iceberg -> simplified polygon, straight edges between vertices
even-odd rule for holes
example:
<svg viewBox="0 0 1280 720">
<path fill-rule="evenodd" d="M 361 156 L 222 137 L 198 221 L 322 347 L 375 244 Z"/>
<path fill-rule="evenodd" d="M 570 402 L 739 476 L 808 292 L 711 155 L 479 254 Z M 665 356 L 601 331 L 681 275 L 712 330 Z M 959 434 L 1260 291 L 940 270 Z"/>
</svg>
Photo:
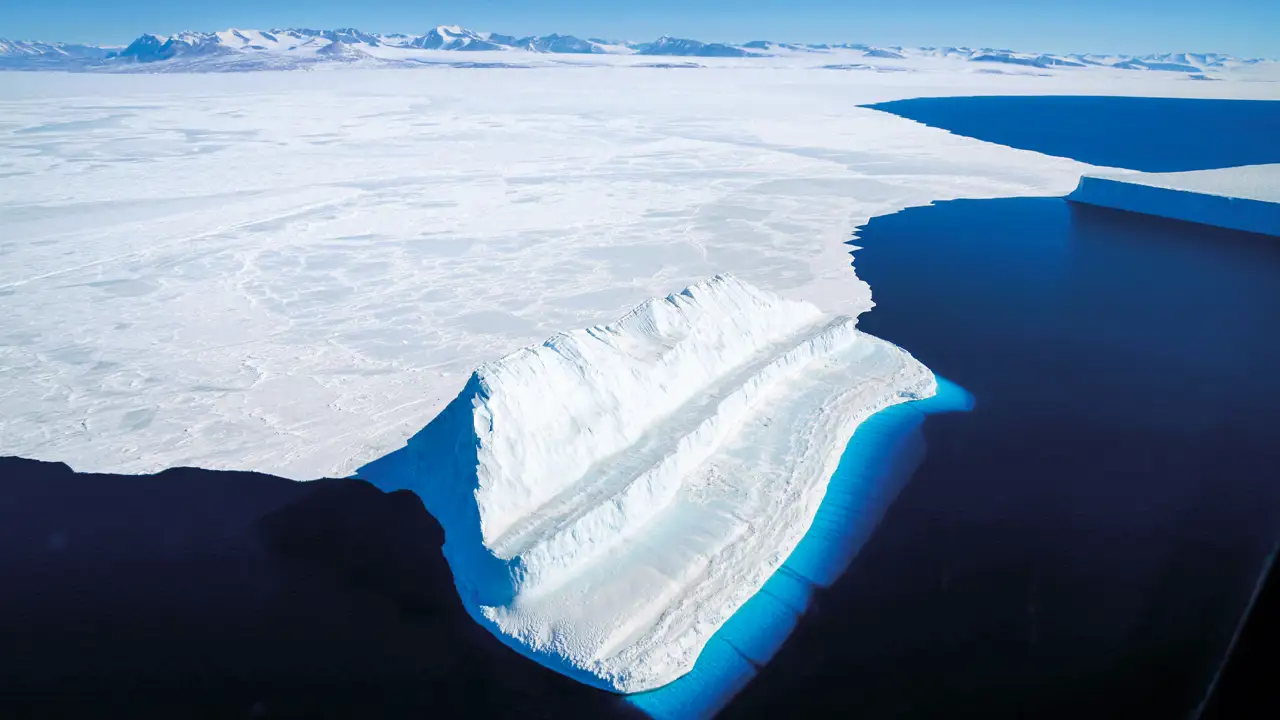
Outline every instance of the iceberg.
<svg viewBox="0 0 1280 720">
<path fill-rule="evenodd" d="M 1067 199 L 1074 202 L 1272 236 L 1280 236 L 1280 164 L 1261 164 L 1186 172 L 1150 173 L 1118 171 L 1084 175 Z"/>
<path fill-rule="evenodd" d="M 977 400 L 961 386 L 936 375 L 938 388 L 935 396 L 886 408 L 859 424 L 827 486 L 824 497 L 808 531 L 777 572 L 710 638 L 690 673 L 656 690 L 627 696 L 628 702 L 655 720 L 686 720 L 715 717 L 779 652 L 821 590 L 831 587 L 850 566 L 925 456 L 927 446 L 922 429 L 927 416 L 973 410 Z"/>
<path fill-rule="evenodd" d="M 935 395 L 938 381 L 905 350 L 856 330 L 856 317 L 825 314 L 812 304 L 789 300 L 721 274 L 665 298 L 648 300 L 613 324 L 568 332 L 479 367 L 456 398 L 401 450 L 361 468 L 357 475 L 384 489 L 414 490 L 446 531 L 444 551 L 465 607 L 479 622 L 520 653 L 580 681 L 617 692 L 633 693 L 663 686 L 689 671 L 709 639 L 779 568 L 809 529 L 844 449 L 860 422 L 888 406 Z"/>
</svg>

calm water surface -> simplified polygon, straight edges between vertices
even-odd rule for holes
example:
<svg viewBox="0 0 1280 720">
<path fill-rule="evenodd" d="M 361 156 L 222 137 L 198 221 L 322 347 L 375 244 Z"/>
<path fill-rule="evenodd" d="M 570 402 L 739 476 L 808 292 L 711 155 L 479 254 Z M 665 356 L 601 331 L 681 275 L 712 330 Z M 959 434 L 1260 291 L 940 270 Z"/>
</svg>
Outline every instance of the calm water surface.
<svg viewBox="0 0 1280 720">
<path fill-rule="evenodd" d="M 1153 172 L 1189 171 L 1249 164 L 1280 162 L 1280 102 L 1272 101 L 1076 96 L 973 97 L 921 98 L 875 104 L 868 106 L 958 134 L 1022 149 L 1073 158 L 1087 163 Z"/>
<path fill-rule="evenodd" d="M 1057 198 L 950 202 L 875 219 L 858 234 L 857 273 L 871 284 L 878 307 L 862 317 L 861 328 L 897 343 L 977 397 L 971 413 L 933 416 L 923 425 L 927 456 L 843 578 L 822 594 L 778 655 L 729 707 L 726 716 L 856 713 L 864 717 L 985 716 L 989 717 L 1184 716 L 1199 702 L 1280 530 L 1280 246 L 1274 239 L 1076 206 Z"/>
</svg>

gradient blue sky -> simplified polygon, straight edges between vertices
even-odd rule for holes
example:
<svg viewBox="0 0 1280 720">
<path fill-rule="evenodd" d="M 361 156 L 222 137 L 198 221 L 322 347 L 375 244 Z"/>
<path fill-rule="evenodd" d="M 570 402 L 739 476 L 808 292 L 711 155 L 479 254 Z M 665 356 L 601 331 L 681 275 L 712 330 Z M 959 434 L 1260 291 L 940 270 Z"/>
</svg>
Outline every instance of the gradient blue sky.
<svg viewBox="0 0 1280 720">
<path fill-rule="evenodd" d="M 805 42 L 864 42 L 878 44 L 987 46 L 1051 52 L 1148 52 L 1169 50 L 1214 51 L 1250 56 L 1280 57 L 1280 0 L 915 0 L 468 0 L 223 0 L 216 2 L 186 2 L 182 0 L 0 0 L 0 37 L 123 45 L 143 32 L 282 27 L 353 27 L 376 32 L 420 32 L 442 23 L 519 35 L 556 32 L 587 36 L 647 40 L 665 34 L 715 41 L 775 40 Z"/>
</svg>

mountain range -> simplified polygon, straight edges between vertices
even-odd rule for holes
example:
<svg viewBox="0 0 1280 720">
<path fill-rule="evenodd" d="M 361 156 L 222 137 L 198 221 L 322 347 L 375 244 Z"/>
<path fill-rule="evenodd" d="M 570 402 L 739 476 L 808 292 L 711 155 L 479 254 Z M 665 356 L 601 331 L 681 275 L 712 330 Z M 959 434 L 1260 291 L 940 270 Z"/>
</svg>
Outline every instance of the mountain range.
<svg viewBox="0 0 1280 720">
<path fill-rule="evenodd" d="M 883 65 L 910 60 L 944 60 L 1045 69 L 1100 68 L 1204 74 L 1266 62 L 1214 53 L 1169 53 L 1138 56 L 1116 55 L 1022 53 L 1004 49 L 953 47 L 879 47 L 861 44 L 803 44 L 756 40 L 736 45 L 665 36 L 650 42 L 613 41 L 556 34 L 524 37 L 472 31 L 458 26 L 441 25 L 421 35 L 368 33 L 352 28 L 320 30 L 300 28 L 264 30 L 229 29 L 217 32 L 182 32 L 166 36 L 143 34 L 124 48 L 65 43 L 0 40 L 0 69 L 141 72 L 184 72 L 306 68 L 330 62 L 401 66 L 426 64 L 483 67 L 538 64 L 538 56 L 670 56 L 696 58 L 840 57 L 873 60 Z M 484 59 L 451 59 L 435 51 L 485 53 Z M 823 64 L 832 69 L 874 68 L 863 63 Z"/>
</svg>

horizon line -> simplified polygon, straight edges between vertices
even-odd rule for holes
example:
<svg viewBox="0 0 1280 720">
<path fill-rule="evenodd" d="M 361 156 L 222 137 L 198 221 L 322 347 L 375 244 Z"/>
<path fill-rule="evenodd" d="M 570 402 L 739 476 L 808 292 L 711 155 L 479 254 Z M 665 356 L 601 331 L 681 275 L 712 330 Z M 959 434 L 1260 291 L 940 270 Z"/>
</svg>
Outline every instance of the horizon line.
<svg viewBox="0 0 1280 720">
<path fill-rule="evenodd" d="M 1074 50 L 1066 52 L 1019 50 L 1009 47 L 983 46 L 963 44 L 953 45 L 934 45 L 874 44 L 848 40 L 838 41 L 799 41 L 773 40 L 761 37 L 743 41 L 720 40 L 706 41 L 687 35 L 664 33 L 655 39 L 667 38 L 739 47 L 751 42 L 767 42 L 811 47 L 825 45 L 865 45 L 872 48 L 956 49 L 989 51 L 1022 52 L 1055 55 L 1112 55 L 1137 57 L 1177 53 L 1227 56 L 1241 60 L 1280 61 L 1280 57 L 1248 56 L 1213 50 L 1169 50 L 1140 53 L 1125 51 L 1086 51 Z M 458 24 L 436 24 L 419 33 L 407 33 L 400 30 L 384 31 L 367 31 L 352 25 L 329 28 L 300 25 L 271 27 L 265 29 L 269 32 L 296 30 L 329 31 L 350 30 L 382 37 L 391 35 L 420 36 L 441 28 L 455 28 L 480 35 L 493 34 L 508 35 L 519 39 L 555 35 L 591 40 L 606 40 L 600 36 L 553 33 L 521 35 L 488 30 L 477 31 Z M 0 36 L 0 40 L 5 42 L 59 44 L 103 48 L 124 48 L 145 36 L 168 39 L 185 33 L 206 34 L 239 30 L 261 30 L 254 27 L 233 25 L 219 30 L 201 30 L 185 29 L 164 33 L 143 31 L 125 43 L 109 42 L 80 42 L 29 38 L 23 39 Z M 608 39 L 609 43 L 623 44 L 653 42 L 652 40 Z"/>
</svg>

